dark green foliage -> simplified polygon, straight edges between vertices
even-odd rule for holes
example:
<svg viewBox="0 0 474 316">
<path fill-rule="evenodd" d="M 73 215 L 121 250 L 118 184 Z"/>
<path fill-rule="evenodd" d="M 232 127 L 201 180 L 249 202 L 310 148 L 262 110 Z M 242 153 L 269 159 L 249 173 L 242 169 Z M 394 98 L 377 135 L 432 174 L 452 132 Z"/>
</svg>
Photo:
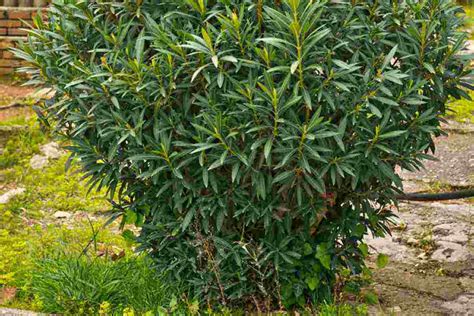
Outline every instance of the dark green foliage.
<svg viewBox="0 0 474 316">
<path fill-rule="evenodd" d="M 119 198 L 115 208 L 124 215 L 124 222 L 142 225 L 141 248 L 150 252 L 158 268 L 167 271 L 171 281 L 184 281 L 191 294 L 211 304 L 226 304 L 232 306 L 250 304 L 269 309 L 331 300 L 339 271 L 359 274 L 364 268 L 363 260 L 369 250 L 361 241 L 365 234 L 385 235 L 392 214 L 387 208 L 402 185 L 394 167 L 415 170 L 435 147 L 432 138 L 441 134 L 439 118 L 449 97 L 466 95 L 459 87 L 468 70 L 467 61 L 455 56 L 463 46 L 465 35 L 456 31 L 462 23 L 451 0 L 393 1 L 228 0 L 126 1 L 58 1 L 49 11 L 49 23 L 35 22 L 38 29 L 30 32 L 29 42 L 16 54 L 32 63 L 33 81 L 44 82 L 57 90 L 56 103 L 43 110 L 57 124 L 57 131 L 72 141 L 71 152 L 81 161 L 92 186 L 105 187 Z"/>
<path fill-rule="evenodd" d="M 163 284 L 155 270 L 151 268 L 149 261 L 142 258 L 124 259 L 114 262 L 101 259 L 92 260 L 84 258 L 80 259 L 72 257 L 62 257 L 51 259 L 44 259 L 38 263 L 33 275 L 32 286 L 32 292 L 41 302 L 43 311 L 54 313 L 77 315 L 79 314 L 94 315 L 100 311 L 104 314 L 122 314 L 123 310 L 128 308 L 141 314 L 148 312 L 155 312 L 164 306 L 168 306 L 173 293 L 170 289 Z"/>
</svg>

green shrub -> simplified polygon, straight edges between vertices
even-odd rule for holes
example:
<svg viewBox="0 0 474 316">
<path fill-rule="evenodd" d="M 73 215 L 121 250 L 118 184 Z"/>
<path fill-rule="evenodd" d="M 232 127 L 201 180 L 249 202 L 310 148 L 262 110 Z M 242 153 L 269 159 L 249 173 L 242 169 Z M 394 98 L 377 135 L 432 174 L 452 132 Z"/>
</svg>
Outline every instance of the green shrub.
<svg viewBox="0 0 474 316">
<path fill-rule="evenodd" d="M 42 310 L 46 312 L 75 315 L 81 314 L 88 315 L 98 314 L 105 315 L 121 315 L 124 309 L 130 309 L 139 314 L 157 311 L 160 306 L 168 306 L 173 292 L 162 283 L 158 274 L 150 266 L 148 260 L 141 258 L 124 259 L 114 262 L 109 260 L 99 259 L 92 260 L 83 258 L 71 257 L 61 257 L 52 259 L 45 259 L 38 262 L 32 282 L 32 292 L 41 302 Z"/>
<path fill-rule="evenodd" d="M 27 44 L 16 54 L 31 63 L 32 80 L 56 88 L 56 102 L 42 110 L 71 142 L 72 155 L 79 158 L 92 186 L 107 187 L 111 195 L 119 195 L 115 208 L 123 214 L 124 222 L 143 226 L 139 241 L 173 282 L 184 282 L 185 290 L 210 305 L 249 306 L 262 310 L 331 301 L 339 272 L 348 269 L 353 275 L 362 272 L 368 247 L 361 241 L 365 234 L 385 235 L 392 213 L 388 210 L 402 184 L 394 168 L 416 169 L 434 148 L 433 137 L 441 134 L 439 119 L 449 98 L 467 95 L 459 86 L 468 72 L 467 61 L 455 56 L 464 44 L 465 34 L 456 31 L 463 22 L 451 0 L 405 1 L 316 1 L 312 0 L 260 1 L 239 0 L 89 1 L 58 0 L 49 10 L 47 23 L 36 19 Z"/>
</svg>

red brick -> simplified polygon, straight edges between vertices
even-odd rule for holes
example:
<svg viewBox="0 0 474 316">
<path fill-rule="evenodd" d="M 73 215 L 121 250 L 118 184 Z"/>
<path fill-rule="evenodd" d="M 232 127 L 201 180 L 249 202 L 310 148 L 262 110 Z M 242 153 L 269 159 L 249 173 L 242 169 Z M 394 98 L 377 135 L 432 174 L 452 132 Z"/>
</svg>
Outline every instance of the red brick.
<svg viewBox="0 0 474 316">
<path fill-rule="evenodd" d="M 0 75 L 10 74 L 14 72 L 15 70 L 14 68 L 6 67 L 7 68 L 1 67 L 0 68 Z"/>
<path fill-rule="evenodd" d="M 17 67 L 21 66 L 22 64 L 19 60 L 5 59 L 0 59 L 0 67 L 14 68 Z"/>
<path fill-rule="evenodd" d="M 32 13 L 37 12 L 35 11 L 25 11 L 20 10 L 16 11 L 8 11 L 8 17 L 11 19 L 21 19 L 25 20 L 27 19 L 31 19 Z"/>
<path fill-rule="evenodd" d="M 2 58 L 5 59 L 16 59 L 15 55 L 10 51 L 6 50 L 4 51 L 3 52 Z"/>
<path fill-rule="evenodd" d="M 5 27 L 10 28 L 21 27 L 22 25 L 21 21 L 15 20 L 0 20 L 0 27 Z"/>
<path fill-rule="evenodd" d="M 8 31 L 8 35 L 15 36 L 22 36 L 27 35 L 27 31 L 23 29 L 17 28 L 9 28 Z"/>
<path fill-rule="evenodd" d="M 9 39 L 4 39 L 0 40 L 0 49 L 6 49 L 10 48 L 15 47 L 16 44 L 15 41 L 13 41 Z"/>
</svg>

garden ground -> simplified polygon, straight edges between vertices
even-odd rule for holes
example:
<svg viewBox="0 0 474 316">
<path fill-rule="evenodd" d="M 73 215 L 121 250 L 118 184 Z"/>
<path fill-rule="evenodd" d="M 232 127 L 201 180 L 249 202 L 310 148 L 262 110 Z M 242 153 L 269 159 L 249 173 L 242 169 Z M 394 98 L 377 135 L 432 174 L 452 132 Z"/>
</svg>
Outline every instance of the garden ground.
<svg viewBox="0 0 474 316">
<path fill-rule="evenodd" d="M 43 133 L 32 119 L 25 118 L 33 114 L 29 106 L 16 106 L 15 103 L 30 105 L 47 94 L 44 90 L 39 94 L 33 89 L 21 88 L 14 81 L 2 83 L 0 87 L 0 105 L 10 109 L 0 109 L 0 239 L 0 307 L 0 315 L 27 315 L 10 307 L 39 310 L 44 302 L 26 299 L 34 260 L 56 252 L 81 253 L 94 234 L 94 248 L 87 250 L 97 256 L 106 254 L 117 257 L 132 256 L 133 245 L 123 237 L 116 223 L 96 234 L 108 216 L 107 203 L 101 192 L 88 195 L 78 174 L 64 171 L 65 153 L 48 135 Z M 474 198 L 454 201 L 425 203 L 400 203 L 397 213 L 399 217 L 397 225 L 393 227 L 393 235 L 380 239 L 366 238 L 374 254 L 373 260 L 368 264 L 374 267 L 372 291 L 377 294 L 369 309 L 369 314 L 432 315 L 474 315 L 474 250 L 473 246 Z M 458 111 L 449 118 L 449 123 L 445 126 L 450 135 L 438 139 L 436 156 L 440 161 L 427 161 L 425 170 L 413 173 L 402 173 L 406 192 L 435 192 L 474 187 L 474 103 L 470 101 L 459 101 L 452 107 Z M 375 258 L 378 253 L 388 254 L 390 263 L 383 269 L 376 269 Z"/>
</svg>

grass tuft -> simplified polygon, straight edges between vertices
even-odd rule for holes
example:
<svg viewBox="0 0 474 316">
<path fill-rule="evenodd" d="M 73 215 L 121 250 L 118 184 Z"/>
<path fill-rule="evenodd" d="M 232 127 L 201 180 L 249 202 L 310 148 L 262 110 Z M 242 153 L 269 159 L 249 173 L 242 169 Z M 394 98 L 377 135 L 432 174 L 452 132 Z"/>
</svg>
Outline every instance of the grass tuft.
<svg viewBox="0 0 474 316">
<path fill-rule="evenodd" d="M 32 283 L 32 291 L 41 303 L 43 311 L 52 313 L 69 314 L 94 314 L 109 315 L 122 314 L 124 310 L 132 311 L 137 314 L 145 314 L 154 315 L 161 306 L 169 305 L 171 289 L 162 283 L 158 273 L 152 269 L 148 260 L 141 257 L 120 260 L 116 262 L 104 259 L 95 259 L 63 257 L 41 260 L 37 264 Z"/>
</svg>

